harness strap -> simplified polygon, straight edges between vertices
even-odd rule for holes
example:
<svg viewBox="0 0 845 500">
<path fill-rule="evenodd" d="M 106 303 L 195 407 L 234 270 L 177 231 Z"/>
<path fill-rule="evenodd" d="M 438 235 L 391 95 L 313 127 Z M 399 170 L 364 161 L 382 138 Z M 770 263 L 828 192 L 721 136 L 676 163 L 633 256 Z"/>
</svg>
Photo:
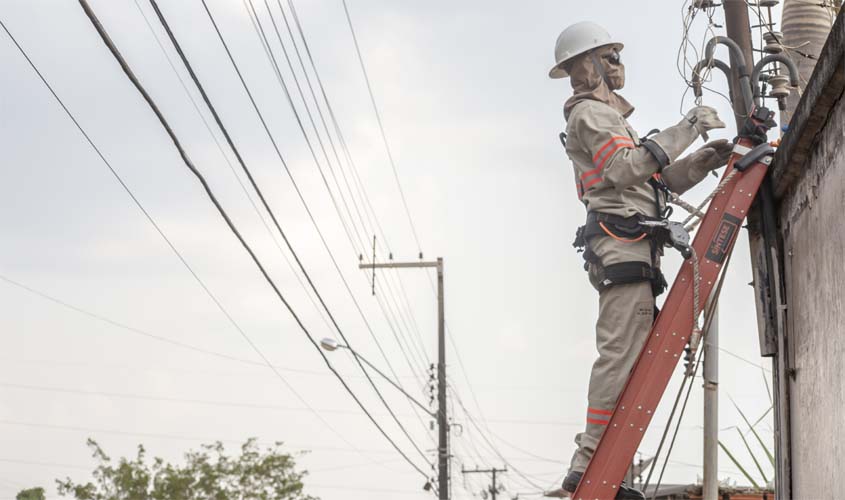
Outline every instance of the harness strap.
<svg viewBox="0 0 845 500">
<path fill-rule="evenodd" d="M 663 169 L 671 163 L 671 159 L 658 143 L 657 143 L 647 138 L 641 141 L 640 145 L 646 149 L 654 158 L 658 164 L 658 173 L 662 172 Z"/>
<path fill-rule="evenodd" d="M 640 225 L 640 222 L 646 220 L 661 220 L 640 215 L 626 217 L 598 212 L 589 212 L 585 225 L 579 228 L 573 246 L 584 252 L 585 270 L 589 270 L 590 263 L 596 268 L 600 292 L 612 286 L 650 281 L 654 297 L 664 292 L 668 285 L 662 273 L 656 264 L 658 252 L 663 243 L 659 242 L 663 235 L 658 228 Z M 651 257 L 652 263 L 632 261 L 605 266 L 590 247 L 589 241 L 595 236 L 610 236 L 617 240 L 629 243 L 640 241 L 647 237 L 652 246 Z"/>
<path fill-rule="evenodd" d="M 668 286 L 662 273 L 659 268 L 654 267 L 648 263 L 632 261 L 614 264 L 606 266 L 597 266 L 597 273 L 599 288 L 599 292 L 616 285 L 620 285 L 644 282 L 651 282 L 654 296 L 661 294 L 665 289 Z"/>
</svg>

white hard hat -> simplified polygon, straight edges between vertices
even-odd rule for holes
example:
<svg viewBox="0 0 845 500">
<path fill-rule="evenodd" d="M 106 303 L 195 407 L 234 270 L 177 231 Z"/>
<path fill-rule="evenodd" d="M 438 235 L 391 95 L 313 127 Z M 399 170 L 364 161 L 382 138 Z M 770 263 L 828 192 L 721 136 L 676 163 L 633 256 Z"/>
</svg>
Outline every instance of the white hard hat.
<svg viewBox="0 0 845 500">
<path fill-rule="evenodd" d="M 555 79 L 569 77 L 568 73 L 561 67 L 565 62 L 592 49 L 606 45 L 617 45 L 622 48 L 623 44 L 612 39 L 609 33 L 602 27 L 592 22 L 586 21 L 571 25 L 560 33 L 555 48 L 555 66 L 549 71 L 549 77 Z"/>
</svg>

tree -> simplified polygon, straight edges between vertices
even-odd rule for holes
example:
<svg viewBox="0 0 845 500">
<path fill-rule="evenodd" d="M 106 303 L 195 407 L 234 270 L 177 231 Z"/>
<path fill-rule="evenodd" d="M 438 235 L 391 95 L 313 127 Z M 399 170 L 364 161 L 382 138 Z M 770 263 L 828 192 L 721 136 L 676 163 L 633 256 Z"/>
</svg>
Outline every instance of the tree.
<svg viewBox="0 0 845 500">
<path fill-rule="evenodd" d="M 115 463 L 94 440 L 89 439 L 87 443 L 97 464 L 93 472 L 94 482 L 78 483 L 69 478 L 57 481 L 59 495 L 70 496 L 78 500 L 319 500 L 303 492 L 303 480 L 308 471 L 296 471 L 294 457 L 281 451 L 280 442 L 262 452 L 253 438 L 241 446 L 240 456 L 228 457 L 221 442 L 202 446 L 200 450 L 186 452 L 184 465 L 171 464 L 158 457 L 148 462 L 145 448 L 141 444 L 134 459 L 121 458 Z"/>
<path fill-rule="evenodd" d="M 45 500 L 45 491 L 42 487 L 37 487 L 20 491 L 15 498 L 17 500 Z"/>
</svg>

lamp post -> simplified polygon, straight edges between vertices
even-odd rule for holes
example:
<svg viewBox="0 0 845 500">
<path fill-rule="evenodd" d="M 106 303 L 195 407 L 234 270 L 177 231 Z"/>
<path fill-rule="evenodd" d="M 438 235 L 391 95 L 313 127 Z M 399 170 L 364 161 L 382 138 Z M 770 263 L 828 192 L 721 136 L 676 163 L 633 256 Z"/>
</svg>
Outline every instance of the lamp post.
<svg viewBox="0 0 845 500">
<path fill-rule="evenodd" d="M 336 340 L 331 338 L 323 338 L 320 342 L 321 347 L 328 352 L 332 352 L 341 349 L 346 349 L 357 359 L 361 361 L 403 394 L 407 398 L 431 417 L 436 417 L 436 414 L 430 410 L 424 405 L 417 400 L 396 382 L 371 363 L 365 358 L 348 346 L 340 343 Z"/>
</svg>

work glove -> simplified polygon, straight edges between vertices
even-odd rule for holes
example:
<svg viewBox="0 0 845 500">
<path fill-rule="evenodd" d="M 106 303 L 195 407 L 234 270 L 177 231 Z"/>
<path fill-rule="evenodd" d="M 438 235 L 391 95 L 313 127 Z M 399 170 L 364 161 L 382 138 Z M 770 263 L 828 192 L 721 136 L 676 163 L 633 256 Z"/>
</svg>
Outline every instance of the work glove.
<svg viewBox="0 0 845 500">
<path fill-rule="evenodd" d="M 694 126 L 700 135 L 706 140 L 708 140 L 708 131 L 726 127 L 725 123 L 719 118 L 717 112 L 714 108 L 706 106 L 698 106 L 693 108 L 686 114 L 685 119 Z"/>
<path fill-rule="evenodd" d="M 681 195 L 703 180 L 709 172 L 726 165 L 731 156 L 734 144 L 727 140 L 722 139 L 709 142 L 699 149 L 687 156 L 667 166 L 662 173 L 663 180 L 671 191 Z"/>
<path fill-rule="evenodd" d="M 655 143 L 666 153 L 670 163 L 675 161 L 681 153 L 687 149 L 700 135 L 707 140 L 707 131 L 719 128 L 724 128 L 725 124 L 720 120 L 715 109 L 704 106 L 698 106 L 689 111 L 685 117 L 676 125 L 668 128 L 649 138 Z"/>
</svg>

